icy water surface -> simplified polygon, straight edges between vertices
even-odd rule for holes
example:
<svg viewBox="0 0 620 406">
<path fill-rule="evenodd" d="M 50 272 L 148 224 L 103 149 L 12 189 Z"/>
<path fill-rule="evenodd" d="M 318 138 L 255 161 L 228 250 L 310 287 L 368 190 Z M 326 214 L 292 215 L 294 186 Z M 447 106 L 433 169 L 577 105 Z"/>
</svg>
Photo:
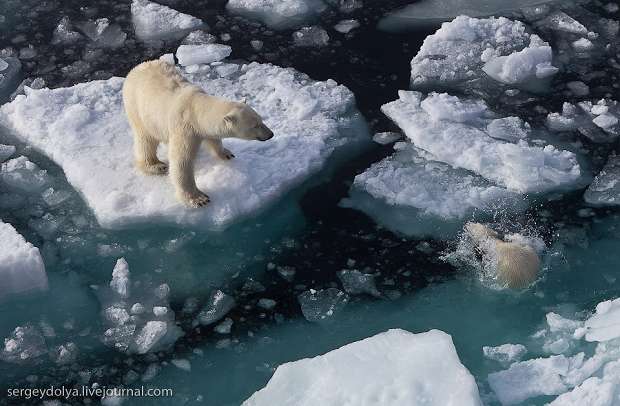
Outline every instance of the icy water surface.
<svg viewBox="0 0 620 406">
<path fill-rule="evenodd" d="M 68 184 L 61 168 L 45 156 L 16 140 L 9 130 L 0 127 L 0 143 L 18 146 L 16 156 L 23 155 L 49 174 L 49 184 L 62 198 L 51 203 L 43 194 L 16 193 L 0 182 L 0 217 L 41 250 L 49 281 L 49 291 L 0 301 L 0 337 L 10 337 L 16 327 L 30 325 L 42 333 L 46 354 L 26 361 L 0 360 L 0 389 L 90 384 L 112 387 L 154 387 L 174 389 L 174 398 L 126 398 L 122 405 L 154 404 L 239 405 L 268 382 L 278 364 L 312 357 L 394 327 L 420 333 L 436 327 L 451 335 L 461 360 L 476 379 L 484 405 L 500 404 L 488 383 L 487 375 L 506 367 L 483 356 L 482 347 L 518 342 L 528 347 L 527 359 L 550 355 L 535 333 L 544 327 L 546 313 L 554 312 L 569 318 L 584 318 L 599 302 L 620 296 L 617 280 L 620 263 L 620 213 L 614 209 L 588 207 L 582 198 L 583 190 L 537 197 L 525 212 L 497 214 L 491 220 L 505 231 L 532 234 L 546 242 L 541 278 L 523 292 L 501 289 L 459 260 L 459 236 L 445 240 L 402 236 L 376 225 L 368 215 L 341 206 L 356 175 L 393 152 L 391 147 L 371 143 L 333 156 L 319 174 L 297 186 L 283 198 L 254 217 L 240 220 L 222 233 L 149 225 L 113 231 L 101 228 L 81 195 Z M 370 133 L 398 130 L 379 110 L 381 105 L 397 98 L 397 91 L 410 86 L 410 62 L 426 37 L 440 28 L 431 24 L 401 35 L 375 29 L 384 14 L 411 2 L 365 0 L 361 8 L 353 7 L 356 2 L 341 1 L 342 9 L 330 6 L 315 22 L 327 30 L 330 40 L 324 48 L 295 47 L 291 29 L 276 31 L 226 12 L 225 1 L 175 1 L 164 2 L 180 11 L 205 20 L 217 41 L 232 46 L 231 60 L 267 62 L 304 72 L 315 80 L 332 79 L 350 89 L 370 127 Z M 128 1 L 58 1 L 30 2 L 7 0 L 0 7 L 0 57 L 19 57 L 22 66 L 20 79 L 40 78 L 35 87 L 57 88 L 126 74 L 136 64 L 175 50 L 181 40 L 145 44 L 134 37 Z M 110 327 L 103 315 L 113 269 L 121 257 L 127 261 L 136 294 L 148 302 L 154 290 L 166 283 L 170 293 L 157 304 L 173 314 L 176 342 L 145 355 L 128 355 L 106 343 L 102 333 Z M 578 62 L 555 78 L 548 95 L 530 94 L 513 103 L 498 93 L 481 91 L 476 85 L 459 89 L 453 93 L 489 97 L 488 103 L 501 114 L 519 116 L 535 125 L 543 125 L 547 112 L 561 111 L 562 102 L 582 100 L 564 91 L 564 82 L 584 79 L 591 70 L 604 73 L 587 78 L 590 88 L 588 99 L 618 98 L 616 59 L 610 57 Z M 358 270 L 375 276 L 376 291 L 347 297 L 325 320 L 311 322 L 298 297 L 312 290 L 343 289 L 341 270 Z M 52 32 L 64 16 L 74 23 L 106 17 L 126 35 L 119 46 L 101 45 L 83 37 L 72 44 L 52 44 Z M 575 135 L 559 141 L 585 151 L 586 167 L 596 175 L 618 143 L 596 144 Z M 234 300 L 236 305 L 213 324 L 200 323 L 200 313 L 216 288 Z M 591 18 L 600 14 L 617 19 L 619 13 L 596 3 L 577 10 Z M 357 19 L 361 26 L 344 35 L 332 27 L 342 19 Z M 533 396 L 525 404 L 543 405 L 556 396 Z M 61 404 L 97 404 L 97 399 L 69 399 Z M 0 397 L 0 404 L 42 404 Z M 590 343 L 569 351 L 593 351 Z M 259 50 L 250 42 L 263 41 Z M 0 98 L 8 100 L 12 89 Z"/>
</svg>

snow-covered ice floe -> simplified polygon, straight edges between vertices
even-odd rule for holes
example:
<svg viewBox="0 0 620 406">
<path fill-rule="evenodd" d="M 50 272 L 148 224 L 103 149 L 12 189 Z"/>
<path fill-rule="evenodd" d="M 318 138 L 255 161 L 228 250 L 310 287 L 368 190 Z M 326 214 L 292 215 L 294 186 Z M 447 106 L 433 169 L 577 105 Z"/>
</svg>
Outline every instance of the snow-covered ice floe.
<svg viewBox="0 0 620 406">
<path fill-rule="evenodd" d="M 153 2 L 146 0 L 133 0 L 131 7 L 132 20 L 136 35 L 140 40 L 145 41 L 180 39 L 192 31 L 197 29 L 206 27 L 202 20 L 187 14 L 179 12 L 169 7 Z"/>
<path fill-rule="evenodd" d="M 326 5 L 320 0 L 229 0 L 226 7 L 230 12 L 241 15 L 247 18 L 259 20 L 271 28 L 276 29 L 280 29 L 297 28 L 316 19 L 321 12 L 326 9 Z"/>
<path fill-rule="evenodd" d="M 464 15 L 472 17 L 483 17 L 495 15 L 510 15 L 524 8 L 538 6 L 543 6 L 548 3 L 562 3 L 558 0 L 498 0 L 494 1 L 482 0 L 444 0 L 440 1 L 428 0 L 422 0 L 391 13 L 382 18 L 379 23 L 379 28 L 388 31 L 401 31 L 410 30 L 451 20 L 460 15 Z"/>
<path fill-rule="evenodd" d="M 582 175 L 575 153 L 559 149 L 551 145 L 539 146 L 530 144 L 529 126 L 517 117 L 496 117 L 483 100 L 463 99 L 443 93 L 431 93 L 425 99 L 420 92 L 406 91 L 399 91 L 399 99 L 382 106 L 382 111 L 396 123 L 416 146 L 432 154 L 436 159 L 449 164 L 454 167 L 467 169 L 511 190 L 524 193 L 542 192 L 560 188 L 572 188 Z"/>
<path fill-rule="evenodd" d="M 291 189 L 322 169 L 333 151 L 347 144 L 358 144 L 370 138 L 365 121 L 356 108 L 353 93 L 333 81 L 315 82 L 297 71 L 266 64 L 239 65 L 227 63 L 213 65 L 192 65 L 191 74 L 185 72 L 189 80 L 203 87 L 207 93 L 233 100 L 247 99 L 248 104 L 258 111 L 276 135 L 272 140 L 262 143 L 257 141 L 225 140 L 224 144 L 237 155 L 234 160 L 225 162 L 212 157 L 204 150 L 199 157 L 196 166 L 197 186 L 210 194 L 213 203 L 201 210 L 186 208 L 176 201 L 171 182 L 165 177 L 151 177 L 140 174 L 133 166 L 132 137 L 122 106 L 122 78 L 84 83 L 67 88 L 31 90 L 0 109 L 0 122 L 13 129 L 17 136 L 45 153 L 63 168 L 68 180 L 84 197 L 102 226 L 116 228 L 138 223 L 165 223 L 205 229 L 220 229 L 232 222 L 266 207 Z M 167 159 L 162 146 L 162 159 Z"/>
<path fill-rule="evenodd" d="M 43 261 L 38 248 L 25 240 L 23 236 L 18 233 L 12 225 L 5 223 L 0 220 L 0 277 L 2 281 L 0 284 L 0 300 L 12 295 L 41 290 L 46 290 L 48 286 L 48 281 Z"/>
<path fill-rule="evenodd" d="M 489 384 L 501 403 L 507 405 L 520 403 L 532 398 L 540 396 L 560 395 L 549 405 L 560 406 L 572 405 L 605 406 L 620 404 L 620 298 L 599 303 L 594 314 L 584 321 L 567 319 L 554 313 L 547 314 L 547 328 L 536 333 L 533 337 L 544 340 L 543 351 L 557 354 L 552 356 L 527 360 L 513 363 L 507 370 L 491 373 L 488 377 Z M 593 351 L 585 349 L 572 355 L 575 348 L 584 347 L 588 342 L 596 343 Z"/>
<path fill-rule="evenodd" d="M 460 361 L 450 336 L 442 331 L 436 330 L 415 334 L 399 329 L 393 329 L 366 339 L 349 344 L 323 355 L 280 365 L 267 385 L 244 402 L 243 406 L 277 405 L 282 406 L 320 406 L 388 404 L 392 406 L 436 405 L 440 406 L 453 405 L 466 406 L 481 405 L 477 386 L 473 377 Z"/>
<path fill-rule="evenodd" d="M 521 87 L 533 91 L 544 89 L 550 77 L 559 71 L 552 64 L 553 53 L 551 47 L 538 36 L 529 32 L 525 24 L 502 17 L 496 18 L 478 19 L 460 15 L 451 22 L 444 23 L 436 33 L 427 37 L 416 56 L 411 60 L 411 83 L 413 88 L 434 86 L 453 87 L 489 78 L 506 85 Z"/>
<path fill-rule="evenodd" d="M 540 146 L 534 143 L 534 135 L 545 135 L 517 117 L 500 117 L 493 113 L 483 101 L 478 99 L 463 99 L 443 93 L 431 93 L 425 99 L 421 92 L 400 91 L 398 100 L 382 106 L 382 111 L 398 125 L 412 143 L 397 143 L 395 154 L 372 166 L 365 172 L 356 177 L 350 193 L 351 198 L 343 201 L 343 206 L 361 209 L 387 227 L 408 234 L 430 234 L 449 235 L 462 226 L 462 222 L 473 214 L 490 214 L 506 210 L 519 210 L 527 207 L 523 194 L 532 194 L 558 190 L 566 190 L 580 187 L 583 175 L 575 154 L 550 145 Z"/>
</svg>

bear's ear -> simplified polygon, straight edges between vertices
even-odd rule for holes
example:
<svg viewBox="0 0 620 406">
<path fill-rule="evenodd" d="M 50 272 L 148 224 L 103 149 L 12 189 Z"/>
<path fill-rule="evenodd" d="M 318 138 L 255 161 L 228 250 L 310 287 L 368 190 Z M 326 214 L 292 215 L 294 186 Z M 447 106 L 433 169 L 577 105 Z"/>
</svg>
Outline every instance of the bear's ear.
<svg viewBox="0 0 620 406">
<path fill-rule="evenodd" d="M 235 114 L 233 113 L 228 113 L 223 119 L 226 124 L 232 126 L 236 124 L 237 122 L 237 118 Z"/>
</svg>

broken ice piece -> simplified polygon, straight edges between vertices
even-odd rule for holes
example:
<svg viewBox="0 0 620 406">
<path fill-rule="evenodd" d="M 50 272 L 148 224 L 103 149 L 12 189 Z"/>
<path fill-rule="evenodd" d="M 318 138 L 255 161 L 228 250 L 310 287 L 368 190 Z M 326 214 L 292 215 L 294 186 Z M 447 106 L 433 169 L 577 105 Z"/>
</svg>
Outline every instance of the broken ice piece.
<svg viewBox="0 0 620 406">
<path fill-rule="evenodd" d="M 313 289 L 302 293 L 298 297 L 302 312 L 304 316 L 308 321 L 315 322 L 331 318 L 347 304 L 349 300 L 348 295 L 336 288 L 330 288 L 317 291 Z"/>
</svg>

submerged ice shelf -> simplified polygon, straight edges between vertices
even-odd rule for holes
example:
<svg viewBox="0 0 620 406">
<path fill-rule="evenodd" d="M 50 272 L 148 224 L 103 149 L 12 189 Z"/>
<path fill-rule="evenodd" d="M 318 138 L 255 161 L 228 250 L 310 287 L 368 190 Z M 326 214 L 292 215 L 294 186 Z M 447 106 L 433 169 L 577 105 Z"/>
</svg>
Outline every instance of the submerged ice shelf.
<svg viewBox="0 0 620 406">
<path fill-rule="evenodd" d="M 5 223 L 0 220 L 0 277 L 3 281 L 0 285 L 0 300 L 3 300 L 10 296 L 27 292 L 47 289 L 48 282 L 44 264 L 38 248 L 25 240 L 23 236 L 18 233 L 12 225 Z"/>
<path fill-rule="evenodd" d="M 310 406 L 319 404 L 326 406 L 388 404 L 392 406 L 432 405 L 441 406 L 449 405 L 474 406 L 482 405 L 474 378 L 460 362 L 450 336 L 444 332 L 436 330 L 415 334 L 399 329 L 393 329 L 366 339 L 349 344 L 323 355 L 280 365 L 265 388 L 258 391 L 244 402 L 242 406 Z"/>
<path fill-rule="evenodd" d="M 78 84 L 70 88 L 31 90 L 0 109 L 0 121 L 13 129 L 18 137 L 43 151 L 63 168 L 69 182 L 82 193 L 101 225 L 105 227 L 118 228 L 131 224 L 160 222 L 206 229 L 219 229 L 241 218 L 264 208 L 321 169 L 334 150 L 349 144 L 355 144 L 369 137 L 365 121 L 356 108 L 353 93 L 333 81 L 315 82 L 299 72 L 267 64 L 252 63 L 248 65 L 227 64 L 194 66 L 187 75 L 189 80 L 203 87 L 208 93 L 234 100 L 246 99 L 264 118 L 266 123 L 276 134 L 270 142 L 224 140 L 225 145 L 236 154 L 234 161 L 222 162 L 201 152 L 196 167 L 196 178 L 198 187 L 209 192 L 213 201 L 205 210 L 194 210 L 183 207 L 175 199 L 171 184 L 167 177 L 150 177 L 139 174 L 133 167 L 132 136 L 122 108 L 122 78 Z M 162 149 L 162 159 L 167 160 Z"/>
</svg>

